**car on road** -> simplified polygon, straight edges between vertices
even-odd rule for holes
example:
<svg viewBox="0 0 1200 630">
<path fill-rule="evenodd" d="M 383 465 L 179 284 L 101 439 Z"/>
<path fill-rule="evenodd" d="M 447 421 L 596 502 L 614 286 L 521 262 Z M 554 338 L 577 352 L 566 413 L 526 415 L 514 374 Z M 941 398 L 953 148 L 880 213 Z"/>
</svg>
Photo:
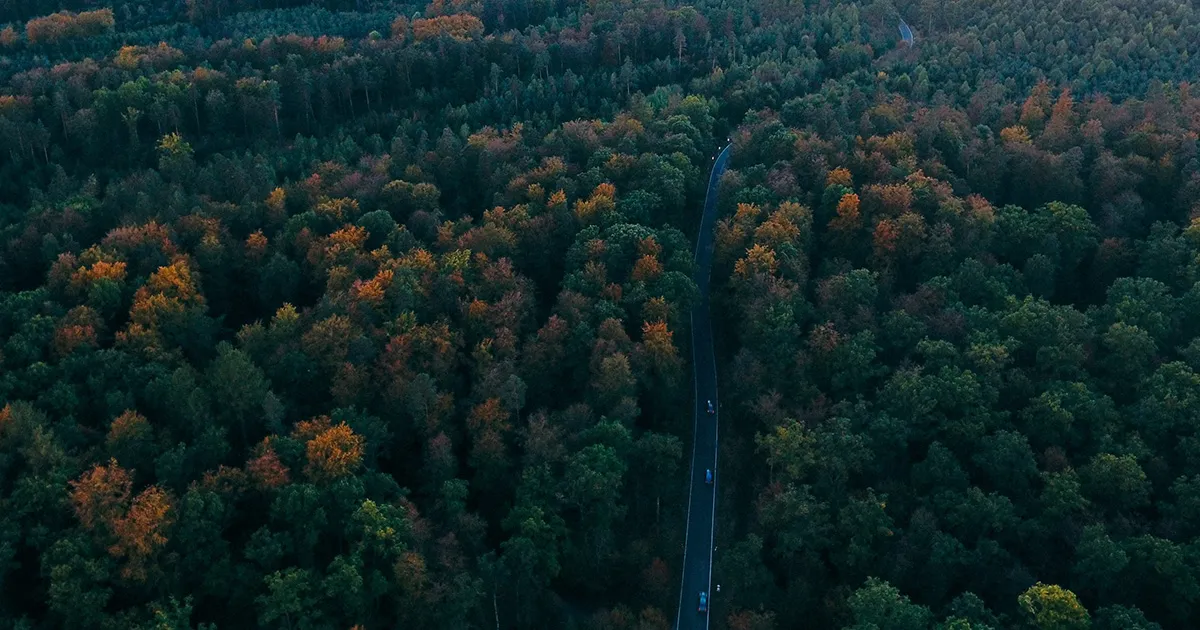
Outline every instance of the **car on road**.
<svg viewBox="0 0 1200 630">
<path fill-rule="evenodd" d="M 713 471 L 710 469 L 706 469 L 705 479 L 705 483 L 711 485 L 713 482 Z"/>
<path fill-rule="evenodd" d="M 715 408 L 712 401 L 711 400 L 707 400 L 707 412 L 710 416 L 715 414 Z"/>
<path fill-rule="evenodd" d="M 707 592 L 701 591 L 699 595 L 698 613 L 708 613 L 708 601 Z"/>
</svg>

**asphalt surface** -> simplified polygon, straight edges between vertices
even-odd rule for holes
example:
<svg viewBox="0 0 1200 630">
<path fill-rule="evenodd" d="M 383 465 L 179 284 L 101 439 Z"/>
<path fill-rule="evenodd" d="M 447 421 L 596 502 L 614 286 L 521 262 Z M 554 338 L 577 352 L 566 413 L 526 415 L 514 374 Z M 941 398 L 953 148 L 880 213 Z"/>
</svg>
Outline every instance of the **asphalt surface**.
<svg viewBox="0 0 1200 630">
<path fill-rule="evenodd" d="M 712 574 L 712 560 L 714 549 L 716 487 L 720 480 L 716 467 L 719 408 L 717 392 L 717 377 L 710 318 L 709 293 L 718 184 L 730 157 L 732 144 L 728 144 L 717 156 L 712 167 L 695 253 L 694 279 L 699 291 L 699 298 L 691 313 L 694 384 L 694 432 L 685 545 L 679 607 L 676 619 L 676 630 L 708 629 L 709 615 L 698 611 L 699 593 L 708 593 L 710 609 L 713 603 Z M 710 485 L 705 483 L 706 470 L 713 470 L 714 482 Z M 707 414 L 707 403 L 710 399 L 718 411 L 713 415 Z"/>
</svg>

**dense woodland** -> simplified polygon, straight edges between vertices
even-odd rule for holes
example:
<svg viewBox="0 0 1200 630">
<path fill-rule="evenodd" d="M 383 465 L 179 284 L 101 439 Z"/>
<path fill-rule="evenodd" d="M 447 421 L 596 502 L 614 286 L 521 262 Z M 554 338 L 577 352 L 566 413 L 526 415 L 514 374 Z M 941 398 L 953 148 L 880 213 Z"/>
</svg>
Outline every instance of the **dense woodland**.
<svg viewBox="0 0 1200 630">
<path fill-rule="evenodd" d="M 713 278 L 722 426 L 713 626 L 720 629 L 1140 630 L 1200 627 L 1200 99 L 1185 80 L 1200 75 L 1200 9 L 1187 1 L 826 0 L 435 0 L 427 6 L 377 0 L 218 0 L 156 1 L 12 0 L 0 4 L 0 628 L 201 629 L 545 628 L 667 630 L 676 612 L 685 516 L 692 399 L 689 320 L 695 232 L 712 155 L 731 136 L 734 158 L 721 183 Z M 901 17 L 916 32 L 914 47 L 898 41 Z"/>
</svg>

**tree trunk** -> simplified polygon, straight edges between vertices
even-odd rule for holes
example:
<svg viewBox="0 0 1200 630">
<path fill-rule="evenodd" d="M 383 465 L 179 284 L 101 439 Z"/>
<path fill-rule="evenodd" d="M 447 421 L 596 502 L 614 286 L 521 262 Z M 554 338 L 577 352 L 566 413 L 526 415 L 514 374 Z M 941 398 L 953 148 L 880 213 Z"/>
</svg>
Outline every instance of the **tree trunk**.
<svg viewBox="0 0 1200 630">
<path fill-rule="evenodd" d="M 493 605 L 496 627 L 497 630 L 500 630 L 500 625 L 498 612 L 498 608 L 497 597 L 495 587 L 493 590 Z"/>
</svg>

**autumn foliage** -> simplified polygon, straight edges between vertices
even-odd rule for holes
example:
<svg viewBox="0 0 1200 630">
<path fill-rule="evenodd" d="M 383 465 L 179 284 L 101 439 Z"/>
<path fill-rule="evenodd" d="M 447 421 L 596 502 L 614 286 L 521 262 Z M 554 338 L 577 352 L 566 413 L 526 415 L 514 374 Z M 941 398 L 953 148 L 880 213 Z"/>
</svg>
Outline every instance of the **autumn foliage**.
<svg viewBox="0 0 1200 630">
<path fill-rule="evenodd" d="M 94 466 L 77 480 L 71 482 L 71 500 L 74 507 L 76 516 L 85 528 L 92 529 L 103 526 L 109 527 L 127 510 L 132 488 L 132 481 L 127 471 L 114 460 L 110 460 L 107 465 L 99 464 Z"/>
<path fill-rule="evenodd" d="M 466 40 L 477 37 L 483 33 L 484 25 L 476 16 L 468 14 L 455 14 L 428 18 L 419 18 L 412 21 L 411 28 L 414 39 L 419 42 L 445 35 L 458 40 Z"/>
<path fill-rule="evenodd" d="M 712 623 L 740 629 L 1089 627 L 1098 630 L 1200 627 L 1200 284 L 1200 94 L 1200 6 L 1180 0 L 1133 2 L 584 2 L 437 0 L 412 4 L 145 0 L 102 7 L 28 0 L 0 4 L 0 627 L 90 628 L 670 628 L 679 605 L 680 547 L 694 471 L 692 344 L 711 328 L 720 390 L 717 523 Z M 699 215 L 712 192 L 712 269 L 696 269 Z M 709 191 L 712 158 L 732 142 L 728 167 Z M 899 17 L 915 32 L 914 46 L 897 41 Z"/>
<path fill-rule="evenodd" d="M 307 461 L 304 472 L 310 477 L 317 480 L 330 480 L 350 474 L 361 464 L 364 442 L 363 437 L 354 433 L 350 427 L 344 423 L 328 427 L 328 418 L 316 421 L 316 426 L 300 430 L 298 435 L 313 432 L 312 437 L 307 440 L 305 449 Z"/>
<path fill-rule="evenodd" d="M 29 20 L 25 26 L 26 37 L 30 44 L 56 44 L 68 39 L 90 37 L 104 33 L 112 29 L 115 22 L 112 10 L 108 8 L 76 13 L 65 11 L 55 13 L 48 16 Z"/>
<path fill-rule="evenodd" d="M 109 553 L 126 561 L 122 569 L 122 577 L 137 581 L 145 580 L 155 554 L 169 541 L 166 535 L 174 520 L 172 499 L 164 490 L 151 486 L 137 495 L 125 513 L 114 520 L 110 525 L 115 541 L 109 548 Z"/>
<path fill-rule="evenodd" d="M 246 467 L 251 480 L 259 489 L 266 490 L 278 488 L 287 484 L 290 479 L 290 471 L 280 460 L 277 454 L 268 441 L 264 441 L 260 448 L 260 454 L 247 462 Z"/>
</svg>

